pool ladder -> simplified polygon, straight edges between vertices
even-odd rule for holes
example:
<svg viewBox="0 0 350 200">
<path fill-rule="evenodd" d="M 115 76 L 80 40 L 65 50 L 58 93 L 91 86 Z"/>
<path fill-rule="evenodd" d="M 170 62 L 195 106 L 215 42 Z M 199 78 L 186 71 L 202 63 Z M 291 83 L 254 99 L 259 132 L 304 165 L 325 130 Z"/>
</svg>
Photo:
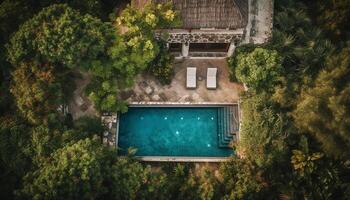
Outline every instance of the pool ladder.
<svg viewBox="0 0 350 200">
<path fill-rule="evenodd" d="M 236 141 L 238 132 L 239 130 L 239 118 L 238 120 L 239 115 L 238 110 L 238 106 L 236 105 L 231 105 L 233 106 L 228 106 L 220 107 L 218 110 L 218 144 L 220 148 L 230 148 L 231 146 L 231 142 L 232 142 Z"/>
</svg>

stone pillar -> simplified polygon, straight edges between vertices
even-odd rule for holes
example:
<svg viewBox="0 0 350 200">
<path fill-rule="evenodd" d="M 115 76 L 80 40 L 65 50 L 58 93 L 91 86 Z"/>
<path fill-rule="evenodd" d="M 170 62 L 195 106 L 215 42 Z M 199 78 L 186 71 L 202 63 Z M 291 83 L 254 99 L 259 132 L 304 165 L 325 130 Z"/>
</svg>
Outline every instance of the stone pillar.
<svg viewBox="0 0 350 200">
<path fill-rule="evenodd" d="M 227 54 L 228 57 L 231 57 L 232 56 L 234 52 L 236 47 L 233 41 L 230 43 L 230 44 Z"/>
<path fill-rule="evenodd" d="M 170 45 L 167 41 L 166 45 L 166 49 L 169 50 L 170 46 Z"/>
<path fill-rule="evenodd" d="M 189 51 L 189 43 L 187 42 L 183 43 L 182 44 L 182 56 L 184 57 L 188 57 Z"/>
</svg>

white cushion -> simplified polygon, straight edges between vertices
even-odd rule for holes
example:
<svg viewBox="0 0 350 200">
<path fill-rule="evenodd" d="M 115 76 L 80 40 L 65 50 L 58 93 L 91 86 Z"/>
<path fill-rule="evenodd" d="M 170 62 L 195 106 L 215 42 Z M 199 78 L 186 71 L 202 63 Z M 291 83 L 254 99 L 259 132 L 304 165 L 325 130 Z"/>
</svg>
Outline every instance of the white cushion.
<svg viewBox="0 0 350 200">
<path fill-rule="evenodd" d="M 208 68 L 207 71 L 207 88 L 214 89 L 217 87 L 216 84 L 217 80 L 216 82 L 217 72 L 217 68 Z"/>
<path fill-rule="evenodd" d="M 187 72 L 186 87 L 189 88 L 196 88 L 196 68 L 194 67 L 189 67 L 187 68 Z"/>
</svg>

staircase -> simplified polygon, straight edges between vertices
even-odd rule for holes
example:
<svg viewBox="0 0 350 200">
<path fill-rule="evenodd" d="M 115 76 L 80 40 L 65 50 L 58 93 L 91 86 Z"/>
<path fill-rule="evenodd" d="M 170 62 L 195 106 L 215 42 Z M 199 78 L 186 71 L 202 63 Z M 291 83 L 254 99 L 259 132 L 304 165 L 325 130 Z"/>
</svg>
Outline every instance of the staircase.
<svg viewBox="0 0 350 200">
<path fill-rule="evenodd" d="M 220 107 L 218 110 L 218 146 L 221 148 L 229 148 L 231 147 L 230 142 L 236 140 L 239 129 L 239 120 L 238 105 L 232 105 L 228 106 Z"/>
</svg>

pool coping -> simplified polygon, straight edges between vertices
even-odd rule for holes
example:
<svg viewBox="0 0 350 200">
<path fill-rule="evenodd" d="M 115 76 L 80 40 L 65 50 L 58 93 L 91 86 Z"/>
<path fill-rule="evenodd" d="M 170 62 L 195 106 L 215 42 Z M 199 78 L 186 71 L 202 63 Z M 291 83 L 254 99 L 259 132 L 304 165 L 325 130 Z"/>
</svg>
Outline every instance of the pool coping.
<svg viewBox="0 0 350 200">
<path fill-rule="evenodd" d="M 128 106 L 131 107 L 140 107 L 144 106 L 151 107 L 198 107 L 213 107 L 222 106 L 239 105 L 239 102 L 130 102 Z"/>
<path fill-rule="evenodd" d="M 220 162 L 229 161 L 231 157 L 232 156 L 226 157 L 190 157 L 172 156 L 134 156 L 138 159 L 142 161 L 153 162 Z"/>
<path fill-rule="evenodd" d="M 238 102 L 130 102 L 128 107 L 209 107 L 228 106 L 237 105 L 239 114 L 239 130 L 240 130 L 241 121 L 239 100 Z M 174 156 L 134 156 L 141 161 L 154 162 L 224 162 L 230 160 L 231 156 L 225 157 L 204 157 Z M 116 141 L 115 145 L 118 149 L 119 123 L 119 114 L 117 120 Z M 239 138 L 239 131 L 238 132 L 238 140 Z"/>
</svg>

